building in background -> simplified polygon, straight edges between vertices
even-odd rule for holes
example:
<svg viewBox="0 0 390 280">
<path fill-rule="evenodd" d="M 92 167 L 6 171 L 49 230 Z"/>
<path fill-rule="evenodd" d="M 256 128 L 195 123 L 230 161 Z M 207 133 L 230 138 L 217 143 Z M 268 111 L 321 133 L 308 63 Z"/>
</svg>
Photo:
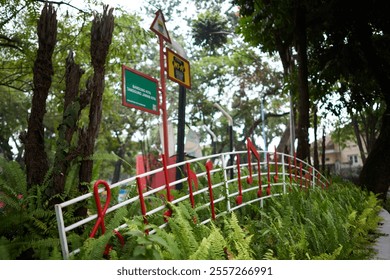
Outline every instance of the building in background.
<svg viewBox="0 0 390 280">
<path fill-rule="evenodd" d="M 354 181 L 358 178 L 360 172 L 363 166 L 363 162 L 361 156 L 359 148 L 356 142 L 348 140 L 342 144 L 335 143 L 332 139 L 330 135 L 327 135 L 325 141 L 325 169 L 331 174 L 338 175 L 344 178 L 350 179 Z M 322 153 L 322 144 L 320 140 L 318 144 L 319 152 L 319 158 L 321 163 Z"/>
</svg>

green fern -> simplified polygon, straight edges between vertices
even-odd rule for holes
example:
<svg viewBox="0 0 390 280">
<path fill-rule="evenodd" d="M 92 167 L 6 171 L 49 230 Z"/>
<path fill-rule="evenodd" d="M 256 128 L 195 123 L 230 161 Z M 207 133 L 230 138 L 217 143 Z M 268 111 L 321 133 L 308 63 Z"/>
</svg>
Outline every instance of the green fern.
<svg viewBox="0 0 390 280">
<path fill-rule="evenodd" d="M 49 184 L 48 179 L 50 176 L 49 172 L 45 177 L 45 182 L 40 186 L 32 186 L 27 189 L 26 178 L 24 173 L 20 166 L 16 162 L 6 161 L 0 157 L 0 201 L 5 202 L 5 206 L 0 212 L 0 235 L 4 238 L 1 245 L 2 257 L 6 256 L 10 259 L 54 259 L 61 258 L 60 253 L 60 245 L 58 237 L 58 231 L 54 209 L 50 205 L 50 198 L 47 197 L 46 192 Z M 71 214 L 73 210 L 70 206 L 64 217 L 66 222 L 75 222 L 77 219 Z"/>
<path fill-rule="evenodd" d="M 174 214 L 174 218 L 169 220 L 168 225 L 169 223 L 169 228 L 174 235 L 177 242 L 179 246 L 183 251 L 183 256 L 187 257 L 193 253 L 196 249 L 199 245 L 199 244 L 190 223 L 193 223 L 192 218 L 188 211 L 187 212 L 188 207 L 181 206 L 177 207 L 173 205 L 171 205 Z"/>
<path fill-rule="evenodd" d="M 294 186 L 288 195 L 270 199 L 263 209 L 259 210 L 260 220 L 250 222 L 248 228 L 253 235 L 252 246 L 257 258 L 298 259 L 315 259 L 319 258 L 330 259 L 334 258 L 341 259 L 356 259 L 369 258 L 371 250 L 369 240 L 369 232 L 375 232 L 378 220 L 378 200 L 372 195 L 352 185 L 347 184 L 343 186 L 337 184 L 326 191 L 319 189 L 311 189 L 304 192 Z"/>
<path fill-rule="evenodd" d="M 227 247 L 227 243 L 224 237 L 221 233 L 221 231 L 217 228 L 216 228 L 214 224 L 211 224 L 211 230 L 210 235 L 206 238 L 209 243 L 209 255 L 208 260 L 222 260 L 227 259 L 226 253 L 225 251 Z"/>
<path fill-rule="evenodd" d="M 225 220 L 226 225 L 224 228 L 224 233 L 227 237 L 227 240 L 231 251 L 234 255 L 234 259 L 242 260 L 246 260 L 253 259 L 253 250 L 251 249 L 251 245 L 252 235 L 249 235 L 249 233 L 244 231 L 244 230 L 239 224 L 239 222 L 235 213 L 231 213 L 230 219 Z"/>
<path fill-rule="evenodd" d="M 188 257 L 189 260 L 207 260 L 209 259 L 210 243 L 208 239 L 207 238 L 203 238 L 200 243 L 200 244 L 195 252 Z"/>
</svg>

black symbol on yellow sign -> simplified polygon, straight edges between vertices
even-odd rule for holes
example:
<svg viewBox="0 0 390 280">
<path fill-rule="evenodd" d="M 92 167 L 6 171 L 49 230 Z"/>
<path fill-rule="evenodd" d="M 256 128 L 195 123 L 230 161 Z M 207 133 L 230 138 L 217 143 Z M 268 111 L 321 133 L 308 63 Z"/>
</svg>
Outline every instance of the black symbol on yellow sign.
<svg viewBox="0 0 390 280">
<path fill-rule="evenodd" d="M 167 49 L 167 70 L 168 78 L 175 82 L 176 82 L 185 87 L 189 89 L 191 88 L 190 65 L 188 61 L 168 48 Z"/>
<path fill-rule="evenodd" d="M 172 62 L 174 70 L 174 77 L 179 80 L 185 83 L 185 69 L 184 62 L 180 59 L 178 57 L 174 56 Z"/>
</svg>

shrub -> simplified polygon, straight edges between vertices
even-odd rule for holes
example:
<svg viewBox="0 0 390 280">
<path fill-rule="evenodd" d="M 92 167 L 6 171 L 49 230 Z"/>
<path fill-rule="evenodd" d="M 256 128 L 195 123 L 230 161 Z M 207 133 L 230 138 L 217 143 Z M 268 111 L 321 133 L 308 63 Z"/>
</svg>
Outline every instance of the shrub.
<svg viewBox="0 0 390 280">
<path fill-rule="evenodd" d="M 265 203 L 264 209 L 259 210 L 259 219 L 250 223 L 248 227 L 252 233 L 256 232 L 252 247 L 255 251 L 258 259 L 264 258 L 291 259 L 365 259 L 370 258 L 373 252 L 371 247 L 372 241 L 371 234 L 378 228 L 380 205 L 374 194 L 364 191 L 349 183 L 334 184 L 327 190 L 316 188 L 308 190 L 293 188 L 291 192 L 281 197 L 275 197 Z"/>
</svg>

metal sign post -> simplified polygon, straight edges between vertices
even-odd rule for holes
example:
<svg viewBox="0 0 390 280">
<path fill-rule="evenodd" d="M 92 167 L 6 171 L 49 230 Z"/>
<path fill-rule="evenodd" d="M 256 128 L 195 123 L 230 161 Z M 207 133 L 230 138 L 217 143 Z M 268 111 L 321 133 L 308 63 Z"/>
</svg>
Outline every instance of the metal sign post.
<svg viewBox="0 0 390 280">
<path fill-rule="evenodd" d="M 160 81 L 161 103 L 160 107 L 162 112 L 163 141 L 164 160 L 167 164 L 169 156 L 168 129 L 168 121 L 166 103 L 166 89 L 165 70 L 169 79 L 179 84 L 180 86 L 179 95 L 179 125 L 178 140 L 178 145 L 177 160 L 181 161 L 184 160 L 184 152 L 183 148 L 184 140 L 185 101 L 186 97 L 186 88 L 191 89 L 190 65 L 188 61 L 182 56 L 176 53 L 167 47 L 164 53 L 164 41 L 172 44 L 168 31 L 165 25 L 165 20 L 161 10 L 157 10 L 155 18 L 150 28 L 153 32 L 157 34 L 159 39 L 160 57 Z M 181 170 L 177 170 L 177 178 L 181 174 Z M 178 185 L 177 188 L 181 189 L 182 185 Z M 165 56 L 167 62 L 165 65 Z M 168 186 L 170 184 L 166 182 Z"/>
<path fill-rule="evenodd" d="M 165 20 L 161 10 L 156 11 L 156 16 L 150 28 L 153 32 L 157 34 L 159 38 L 160 60 L 160 86 L 161 84 L 160 90 L 162 98 L 161 103 L 162 116 L 163 128 L 163 150 L 165 162 L 168 162 L 169 154 L 168 135 L 168 131 L 166 101 L 166 88 L 165 75 L 164 44 L 164 40 L 170 43 L 171 42 L 170 37 L 165 25 Z"/>
<path fill-rule="evenodd" d="M 163 36 L 159 35 L 160 55 L 160 78 L 161 88 L 160 88 L 162 99 L 161 108 L 162 112 L 163 132 L 164 137 L 163 146 L 164 156 L 167 163 L 168 161 L 169 156 L 168 133 L 168 121 L 166 103 L 166 88 L 165 73 L 164 52 L 163 39 L 164 41 Z"/>
</svg>

